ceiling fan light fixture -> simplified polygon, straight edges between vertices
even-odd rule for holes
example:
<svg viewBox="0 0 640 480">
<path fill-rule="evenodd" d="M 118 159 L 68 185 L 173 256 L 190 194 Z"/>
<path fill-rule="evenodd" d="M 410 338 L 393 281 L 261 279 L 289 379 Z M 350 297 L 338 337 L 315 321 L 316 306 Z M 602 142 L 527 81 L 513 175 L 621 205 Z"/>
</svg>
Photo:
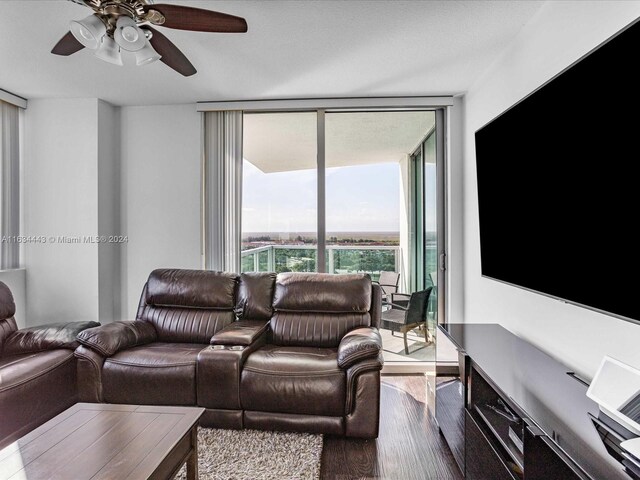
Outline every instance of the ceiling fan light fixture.
<svg viewBox="0 0 640 480">
<path fill-rule="evenodd" d="M 136 66 L 142 66 L 147 65 L 156 61 L 160 59 L 161 57 L 151 45 L 147 40 L 146 45 L 139 51 L 135 52 L 136 56 Z"/>
<path fill-rule="evenodd" d="M 105 36 L 106 32 L 106 27 L 101 18 L 95 15 L 91 15 L 81 20 L 71 21 L 70 24 L 70 30 L 74 37 L 85 47 L 91 49 L 98 49 L 101 42 L 101 38 Z"/>
<path fill-rule="evenodd" d="M 156 0 L 72 0 L 73 2 L 90 8 L 94 13 L 83 19 L 71 22 L 70 29 L 55 45 L 51 51 L 52 54 L 66 57 L 86 48 L 93 50 L 94 56 L 104 61 L 120 66 L 132 59 L 127 53 L 132 53 L 138 66 L 149 64 L 159 60 L 179 74 L 189 77 L 197 73 L 196 69 L 180 49 L 162 33 L 150 25 L 161 26 L 166 28 L 189 31 L 219 33 L 247 33 L 247 23 L 245 19 L 237 16 L 205 9 L 172 4 L 156 3 Z"/>
<path fill-rule="evenodd" d="M 98 58 L 109 63 L 121 66 L 123 65 L 120 49 L 114 40 L 108 36 L 104 36 L 102 40 L 99 48 L 95 51 L 94 55 Z"/>
<path fill-rule="evenodd" d="M 134 52 L 138 51 L 144 48 L 147 42 L 144 31 L 138 27 L 136 23 L 132 18 L 125 16 L 121 16 L 117 21 L 114 33 L 114 40 L 123 50 Z"/>
</svg>

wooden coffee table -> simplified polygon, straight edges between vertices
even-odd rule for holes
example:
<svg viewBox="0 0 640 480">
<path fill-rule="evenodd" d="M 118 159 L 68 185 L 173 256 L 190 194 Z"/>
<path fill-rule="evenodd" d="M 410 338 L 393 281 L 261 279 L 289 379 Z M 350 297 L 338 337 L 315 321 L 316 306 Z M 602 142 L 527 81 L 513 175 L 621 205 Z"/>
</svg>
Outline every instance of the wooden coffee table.
<svg viewBox="0 0 640 480">
<path fill-rule="evenodd" d="M 188 480 L 194 480 L 198 477 L 197 466 L 197 422 L 205 409 L 199 408 L 78 403 L 0 451 L 0 479 L 37 480 L 41 479 L 80 480 L 171 479 L 186 461 Z"/>
</svg>

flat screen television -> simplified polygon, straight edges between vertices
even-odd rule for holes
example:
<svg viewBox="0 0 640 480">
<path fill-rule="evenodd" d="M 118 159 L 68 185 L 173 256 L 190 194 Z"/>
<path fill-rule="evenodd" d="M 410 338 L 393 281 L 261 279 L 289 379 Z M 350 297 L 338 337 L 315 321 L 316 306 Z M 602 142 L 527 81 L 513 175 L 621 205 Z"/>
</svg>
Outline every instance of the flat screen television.
<svg viewBox="0 0 640 480">
<path fill-rule="evenodd" d="M 640 51 L 640 23 L 634 23 L 614 36 L 477 131 L 475 137 L 482 276 L 500 281 L 628 320 L 640 323 L 640 234 L 640 119 L 640 77 L 638 66 Z"/>
</svg>

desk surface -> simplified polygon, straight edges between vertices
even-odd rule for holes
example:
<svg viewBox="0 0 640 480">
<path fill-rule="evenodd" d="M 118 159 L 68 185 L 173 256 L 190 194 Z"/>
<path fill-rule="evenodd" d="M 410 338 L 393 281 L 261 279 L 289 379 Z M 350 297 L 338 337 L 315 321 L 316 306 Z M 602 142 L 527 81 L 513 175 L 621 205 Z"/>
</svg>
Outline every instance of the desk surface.
<svg viewBox="0 0 640 480">
<path fill-rule="evenodd" d="M 569 375 L 570 369 L 529 343 L 496 324 L 449 324 L 440 328 L 461 351 L 465 352 L 480 369 L 499 387 L 503 394 L 507 396 L 594 479 L 629 480 L 629 476 L 623 471 L 621 466 L 607 452 L 588 414 L 598 417 L 598 406 L 586 396 L 587 386 Z"/>
<path fill-rule="evenodd" d="M 146 479 L 152 476 L 160 464 L 173 454 L 176 447 L 196 424 L 204 409 L 196 408 L 78 403 L 0 451 L 0 479 L 19 479 L 24 480 L 47 479 Z M 174 463 L 184 461 L 182 457 Z"/>
</svg>

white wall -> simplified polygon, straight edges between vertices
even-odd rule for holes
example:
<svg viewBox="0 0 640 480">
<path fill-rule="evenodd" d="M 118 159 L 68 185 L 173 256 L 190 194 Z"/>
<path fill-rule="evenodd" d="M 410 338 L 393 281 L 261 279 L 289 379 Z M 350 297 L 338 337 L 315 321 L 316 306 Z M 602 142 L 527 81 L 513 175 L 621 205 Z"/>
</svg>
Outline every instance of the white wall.
<svg viewBox="0 0 640 480">
<path fill-rule="evenodd" d="M 129 236 L 122 252 L 122 311 L 125 318 L 134 318 L 141 290 L 152 269 L 164 267 L 187 268 L 201 268 L 200 243 L 200 195 L 201 161 L 200 114 L 196 112 L 196 106 L 184 105 L 121 108 L 121 140 L 122 234 Z"/>
<path fill-rule="evenodd" d="M 638 345 L 640 326 L 578 307 L 570 305 L 481 277 L 480 268 L 474 134 L 477 129 L 559 72 L 640 15 L 640 2 L 593 2 L 547 2 L 525 27 L 504 53 L 470 89 L 465 99 L 464 146 L 464 313 L 466 322 L 495 322 L 526 338 L 589 379 L 593 376 L 602 357 L 608 354 L 640 368 L 640 349 Z M 593 98 L 584 99 L 594 104 L 594 109 L 606 109 L 606 101 L 624 101 L 625 92 L 594 92 Z M 553 265 L 548 265 L 549 274 L 553 274 Z"/>
<path fill-rule="evenodd" d="M 26 279 L 26 326 L 68 320 L 95 320 L 103 323 L 133 317 L 142 287 L 150 271 L 158 267 L 200 268 L 200 116 L 193 105 L 118 108 L 96 99 L 31 100 L 25 118 L 24 193 L 24 235 L 45 236 L 47 243 L 27 243 L 24 248 Z M 127 235 L 129 243 L 59 243 L 58 237 L 108 236 Z"/>
<path fill-rule="evenodd" d="M 120 250 L 121 244 L 91 241 L 99 235 L 108 236 L 120 233 L 120 136 L 119 109 L 97 99 L 49 99 L 30 101 L 24 116 L 24 180 L 23 211 L 24 235 L 40 237 L 43 241 L 25 243 L 23 253 L 26 276 L 26 326 L 63 321 L 93 320 L 105 323 L 120 318 Z M 67 237 L 75 241 L 62 242 L 59 237 Z"/>
<path fill-rule="evenodd" d="M 30 101 L 24 117 L 24 227 L 23 234 L 27 236 L 43 236 L 47 243 L 27 243 L 24 248 L 24 261 L 28 301 L 26 307 L 26 325 L 32 325 L 64 321 L 98 320 L 98 244 L 76 243 L 58 243 L 58 236 L 74 237 L 98 234 L 97 160 L 98 104 L 97 99 L 82 99 L 48 100 L 35 99 Z"/>
</svg>

